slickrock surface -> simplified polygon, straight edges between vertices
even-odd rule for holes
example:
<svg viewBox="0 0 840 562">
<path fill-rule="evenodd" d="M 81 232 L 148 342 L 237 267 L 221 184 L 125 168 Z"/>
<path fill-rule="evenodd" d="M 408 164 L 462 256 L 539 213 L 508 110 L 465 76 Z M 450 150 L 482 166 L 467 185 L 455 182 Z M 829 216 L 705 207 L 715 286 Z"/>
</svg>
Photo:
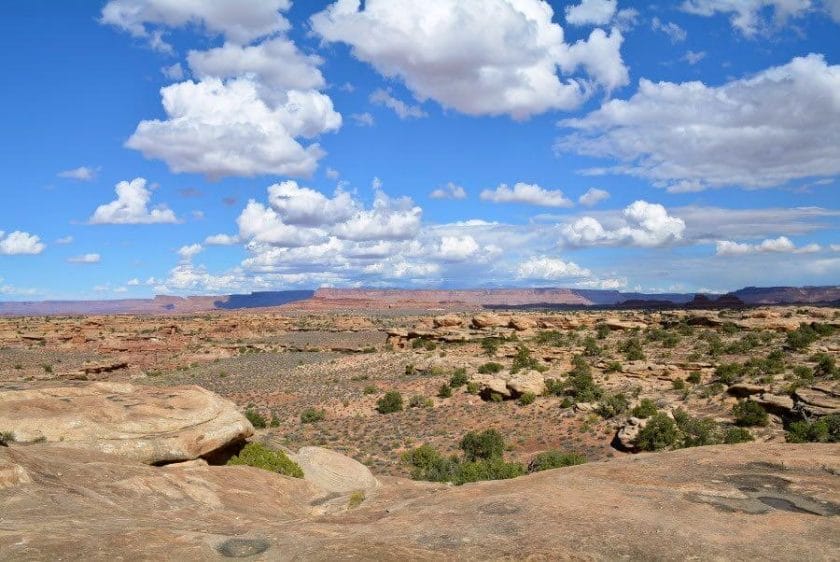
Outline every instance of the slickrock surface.
<svg viewBox="0 0 840 562">
<path fill-rule="evenodd" d="M 544 472 L 518 479 L 449 487 L 385 477 L 382 488 L 356 508 L 324 510 L 321 494 L 308 482 L 246 467 L 213 467 L 191 463 L 158 468 L 94 451 L 39 445 L 0 447 L 0 472 L 27 475 L 5 479 L 0 491 L 0 560 L 56 560 L 68 557 L 89 560 L 139 559 L 208 560 L 250 555 L 252 560 L 305 560 L 366 559 L 388 560 L 531 559 L 612 560 L 616 559 L 777 560 L 836 560 L 840 555 L 840 451 L 836 445 L 755 444 L 699 448 L 631 457 Z"/>
<path fill-rule="evenodd" d="M 125 383 L 83 383 L 70 386 L 0 392 L 0 428 L 20 443 L 44 441 L 70 447 L 96 450 L 149 464 L 195 459 L 253 435 L 253 427 L 233 403 L 197 386 L 173 387 L 162 389 Z"/>
</svg>

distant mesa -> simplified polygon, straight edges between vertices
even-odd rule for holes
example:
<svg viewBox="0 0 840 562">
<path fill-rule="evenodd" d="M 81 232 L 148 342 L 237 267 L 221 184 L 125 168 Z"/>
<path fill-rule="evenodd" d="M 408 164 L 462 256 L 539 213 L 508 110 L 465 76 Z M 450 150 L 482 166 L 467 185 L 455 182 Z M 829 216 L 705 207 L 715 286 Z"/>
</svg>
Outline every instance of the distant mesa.
<svg viewBox="0 0 840 562">
<path fill-rule="evenodd" d="M 840 302 L 840 286 L 816 287 L 747 287 L 727 294 L 661 293 L 622 292 L 611 290 L 556 288 L 426 289 L 319 288 L 314 290 L 265 291 L 240 294 L 205 296 L 157 296 L 151 299 L 139 299 L 75 301 L 19 301 L 0 302 L 0 315 L 10 316 L 19 315 L 178 314 L 274 307 L 293 307 L 298 309 L 327 311 L 366 308 L 418 309 L 435 308 L 539 309 L 570 310 L 593 308 L 656 309 L 681 308 L 738 308 L 746 306 L 781 305 L 831 305 Z"/>
</svg>

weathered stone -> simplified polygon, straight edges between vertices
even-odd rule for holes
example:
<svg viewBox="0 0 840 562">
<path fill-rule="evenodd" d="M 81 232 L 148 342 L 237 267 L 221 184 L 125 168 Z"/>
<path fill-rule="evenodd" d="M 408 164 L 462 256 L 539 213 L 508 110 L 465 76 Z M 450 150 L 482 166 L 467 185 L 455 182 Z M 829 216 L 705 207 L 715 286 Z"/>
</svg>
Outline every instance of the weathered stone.
<svg viewBox="0 0 840 562">
<path fill-rule="evenodd" d="M 535 329 L 538 325 L 536 320 L 533 318 L 525 316 L 515 316 L 510 319 L 508 326 L 513 329 L 517 331 L 526 331 Z"/>
<path fill-rule="evenodd" d="M 357 491 L 371 491 L 377 488 L 379 483 L 366 466 L 351 458 L 331 450 L 318 447 L 303 447 L 296 453 L 288 455 L 300 465 L 304 473 L 304 479 L 325 492 L 346 493 Z"/>
<path fill-rule="evenodd" d="M 189 460 L 203 456 L 238 441 L 242 441 L 253 433 L 253 428 L 233 403 L 197 386 L 158 388 L 119 383 L 88 383 L 71 386 L 0 392 L 0 427 L 12 433 L 17 442 L 61 442 L 64 446 L 98 450 L 150 464 Z"/>
<path fill-rule="evenodd" d="M 737 383 L 727 387 L 727 392 L 732 395 L 738 397 L 745 397 L 760 394 L 769 393 L 770 389 L 763 385 L 747 383 Z"/>
<path fill-rule="evenodd" d="M 481 329 L 500 327 L 506 327 L 511 319 L 496 314 L 488 313 L 480 314 L 473 316 L 471 323 L 474 328 Z"/>
<path fill-rule="evenodd" d="M 640 432 L 646 425 L 648 421 L 648 418 L 644 418 L 630 417 L 620 428 L 617 433 L 616 437 L 622 448 L 631 451 L 636 450 L 636 446 L 635 442 Z"/>
<path fill-rule="evenodd" d="M 546 389 L 545 380 L 543 374 L 537 371 L 529 371 L 513 374 L 508 380 L 506 384 L 508 388 L 515 397 L 530 392 L 538 396 L 543 394 Z"/>
<path fill-rule="evenodd" d="M 463 325 L 463 320 L 459 316 L 452 314 L 446 314 L 448 315 L 437 316 L 433 318 L 433 327 L 438 328 L 459 327 Z"/>
<path fill-rule="evenodd" d="M 791 414 L 795 405 L 794 400 L 788 396 L 780 395 L 776 395 L 768 393 L 765 393 L 753 396 L 753 400 L 758 403 L 767 411 L 777 415 L 786 416 Z"/>
<path fill-rule="evenodd" d="M 796 409 L 809 416 L 822 416 L 840 413 L 840 397 L 837 392 L 827 385 L 814 385 L 810 387 L 802 387 L 795 390 L 794 397 L 797 402 Z"/>
</svg>

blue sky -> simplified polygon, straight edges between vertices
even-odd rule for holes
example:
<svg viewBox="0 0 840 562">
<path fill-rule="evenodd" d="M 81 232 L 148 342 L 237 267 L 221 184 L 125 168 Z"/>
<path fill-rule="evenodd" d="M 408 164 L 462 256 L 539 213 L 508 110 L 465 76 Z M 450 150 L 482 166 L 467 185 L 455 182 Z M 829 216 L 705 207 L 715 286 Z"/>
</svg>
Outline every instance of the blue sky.
<svg viewBox="0 0 840 562">
<path fill-rule="evenodd" d="M 0 92 L 2 166 L 0 220 L 0 300 L 146 297 L 155 294 L 207 294 L 330 286 L 435 287 L 556 286 L 653 291 L 727 291 L 745 286 L 836 284 L 840 274 L 840 5 L 836 0 L 689 0 L 682 2 L 487 0 L 289 2 L 285 0 L 233 1 L 124 0 L 64 2 L 31 0 L 3 2 L 0 62 L 8 75 Z"/>
</svg>

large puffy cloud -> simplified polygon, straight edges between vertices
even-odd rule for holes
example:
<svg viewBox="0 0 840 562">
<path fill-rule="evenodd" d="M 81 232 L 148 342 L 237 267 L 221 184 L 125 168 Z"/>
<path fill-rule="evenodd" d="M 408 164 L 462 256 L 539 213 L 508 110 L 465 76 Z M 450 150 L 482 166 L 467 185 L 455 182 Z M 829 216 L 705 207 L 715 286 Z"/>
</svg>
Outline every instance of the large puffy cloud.
<svg viewBox="0 0 840 562">
<path fill-rule="evenodd" d="M 408 197 L 396 198 L 391 198 L 381 191 L 377 189 L 372 209 L 358 211 L 346 221 L 335 226 L 334 231 L 339 237 L 355 241 L 378 240 L 404 240 L 414 237 L 419 230 L 421 224 L 422 208 L 415 206 Z"/>
<path fill-rule="evenodd" d="M 23 231 L 14 231 L 8 234 L 0 230 L 0 255 L 35 255 L 39 254 L 46 248 L 45 244 L 40 241 L 40 237 Z"/>
<path fill-rule="evenodd" d="M 521 279 L 544 280 L 556 280 L 574 278 L 590 277 L 592 273 L 589 269 L 583 268 L 572 262 L 567 262 L 559 259 L 542 256 L 543 257 L 533 257 L 520 263 L 517 269 L 517 278 Z"/>
<path fill-rule="evenodd" d="M 433 99 L 445 106 L 471 115 L 506 114 L 521 119 L 553 109 L 569 110 L 578 106 L 592 93 L 592 83 L 610 91 L 628 83 L 628 74 L 620 55 L 622 36 L 617 28 L 608 34 L 597 28 L 588 38 L 573 45 L 566 44 L 562 27 L 552 21 L 553 9 L 544 0 L 439 0 L 433 3 L 416 2 L 412 0 L 367 0 L 362 10 L 360 0 L 339 0 L 311 18 L 313 30 L 327 41 L 348 43 L 356 57 L 371 64 L 386 77 L 400 77 L 419 100 Z"/>
<path fill-rule="evenodd" d="M 649 247 L 663 245 L 681 240 L 686 227 L 684 221 L 680 218 L 671 216 L 663 206 L 639 200 L 626 207 L 623 212 L 624 224 L 609 229 L 595 218 L 588 216 L 582 217 L 562 228 L 562 238 L 568 244 L 574 246 L 615 245 L 631 245 Z"/>
<path fill-rule="evenodd" d="M 286 224 L 297 225 L 314 226 L 334 224 L 349 219 L 357 212 L 357 204 L 348 192 L 338 190 L 332 199 L 313 189 L 299 186 L 296 181 L 286 181 L 268 187 L 268 200 L 271 206 Z"/>
<path fill-rule="evenodd" d="M 771 12 L 774 25 L 778 26 L 783 24 L 791 18 L 802 16 L 810 10 L 815 3 L 810 0 L 685 0 L 681 7 L 686 12 L 707 17 L 719 13 L 728 14 L 733 27 L 746 36 L 752 36 L 768 27 L 769 23 L 764 18 L 764 14 Z"/>
<path fill-rule="evenodd" d="M 311 138 L 323 132 L 337 130 L 341 124 L 341 116 L 335 112 L 330 97 L 315 91 L 290 90 L 285 102 L 273 107 L 263 100 L 254 81 L 245 78 L 223 82 L 218 79 L 209 79 L 196 83 L 189 81 L 164 87 L 161 91 L 167 119 L 142 121 L 126 144 L 131 148 L 140 150 L 146 157 L 164 159 L 173 171 L 202 173 L 214 178 L 226 176 L 253 176 L 261 174 L 308 176 L 315 170 L 323 152 L 317 143 L 303 147 L 295 137 Z"/>
<path fill-rule="evenodd" d="M 118 199 L 98 207 L 90 218 L 88 223 L 95 224 L 137 224 L 176 223 L 177 219 L 173 211 L 164 206 L 149 209 L 148 204 L 151 198 L 151 191 L 146 188 L 147 180 L 141 176 L 130 181 L 121 181 L 114 187 Z"/>
<path fill-rule="evenodd" d="M 822 55 L 813 54 L 715 88 L 699 82 L 676 83 L 641 81 L 638 92 L 628 100 L 613 100 L 582 118 L 565 120 L 561 124 L 575 131 L 557 142 L 558 149 L 593 156 L 617 159 L 622 163 L 614 168 L 594 170 L 590 173 L 621 172 L 648 178 L 672 191 L 688 191 L 728 186 L 755 188 L 777 186 L 798 178 L 840 174 L 840 92 L 840 65 L 827 65 Z"/>
<path fill-rule="evenodd" d="M 222 33 L 228 40 L 243 44 L 258 38 L 286 30 L 289 26 L 288 21 L 278 12 L 287 10 L 291 5 L 291 0 L 250 0 L 246 2 L 239 0 L 111 0 L 102 9 L 101 22 L 119 27 L 137 37 L 148 37 L 159 48 L 165 50 L 170 48 L 162 41 L 159 27 L 179 27 L 192 24 L 202 27 L 205 31 L 213 34 Z"/>
<path fill-rule="evenodd" d="M 201 79 L 212 78 L 233 78 L 243 76 L 251 76 L 258 83 L 266 87 L 269 93 L 322 88 L 326 84 L 318 67 L 323 61 L 319 56 L 301 54 L 295 44 L 287 38 L 279 37 L 251 46 L 243 46 L 231 43 L 205 51 L 189 51 L 188 61 L 194 75 Z"/>
<path fill-rule="evenodd" d="M 521 182 L 517 182 L 512 188 L 506 184 L 502 184 L 493 190 L 485 190 L 481 192 L 480 197 L 483 200 L 499 203 L 522 203 L 540 206 L 553 207 L 570 207 L 574 204 L 559 190 L 549 190 L 535 184 L 529 184 Z"/>
<path fill-rule="evenodd" d="M 782 253 L 812 253 L 820 251 L 821 247 L 816 244 L 809 244 L 798 248 L 790 239 L 785 236 L 781 236 L 774 239 L 766 239 L 758 244 L 738 243 L 738 242 L 722 240 L 716 242 L 716 255 L 721 256 L 735 256 L 756 253 L 765 253 L 769 252 Z"/>
</svg>

